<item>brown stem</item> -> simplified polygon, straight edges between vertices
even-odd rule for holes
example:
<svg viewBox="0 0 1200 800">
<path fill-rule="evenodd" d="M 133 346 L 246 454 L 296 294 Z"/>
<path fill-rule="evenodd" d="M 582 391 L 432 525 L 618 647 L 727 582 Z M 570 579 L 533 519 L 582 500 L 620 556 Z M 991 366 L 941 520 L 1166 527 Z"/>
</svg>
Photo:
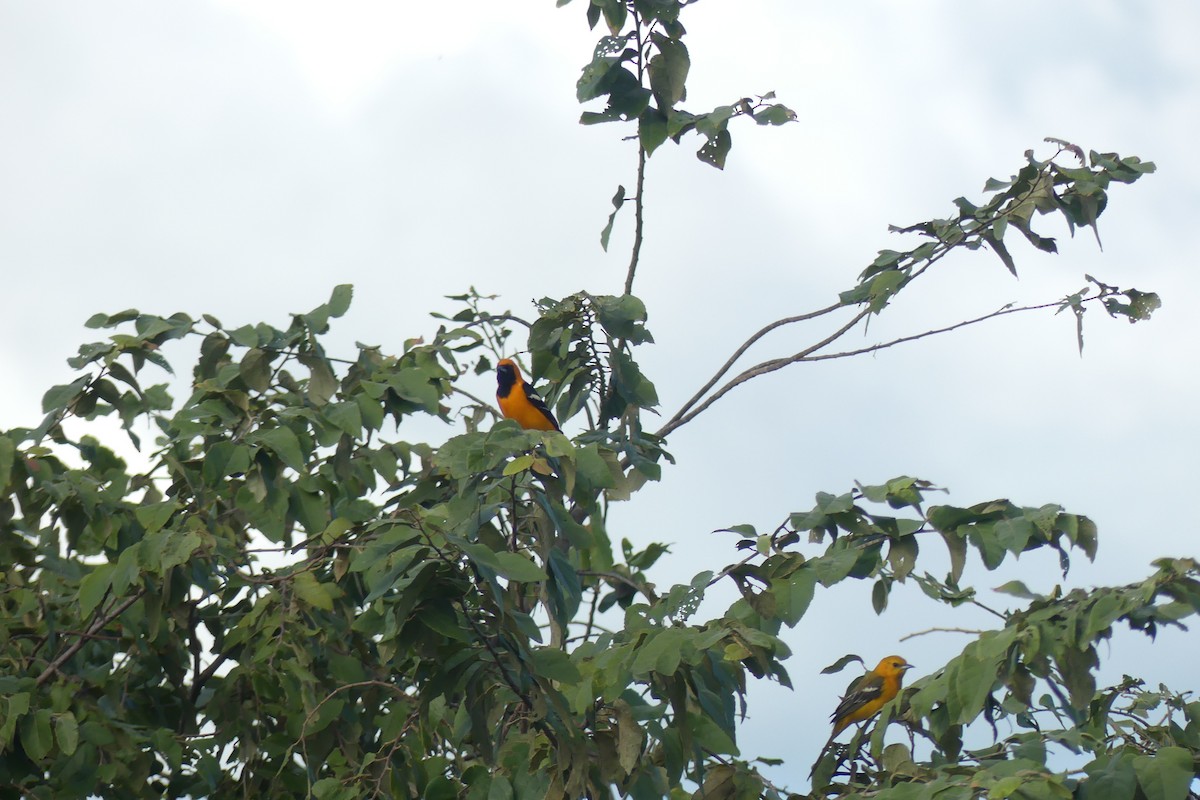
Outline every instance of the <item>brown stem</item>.
<svg viewBox="0 0 1200 800">
<path fill-rule="evenodd" d="M 35 685 L 39 687 L 52 677 L 62 665 L 77 653 L 89 639 L 118 617 L 144 595 L 146 590 L 143 588 L 113 608 L 95 621 L 82 636 L 61 652 L 43 671 L 36 680 Z"/>
<path fill-rule="evenodd" d="M 640 252 L 643 241 L 644 183 L 646 163 L 646 149 L 639 141 L 638 152 L 638 166 L 634 201 L 635 217 L 634 239 L 631 256 L 624 287 L 624 295 L 632 294 L 633 283 L 640 256 Z"/>
</svg>

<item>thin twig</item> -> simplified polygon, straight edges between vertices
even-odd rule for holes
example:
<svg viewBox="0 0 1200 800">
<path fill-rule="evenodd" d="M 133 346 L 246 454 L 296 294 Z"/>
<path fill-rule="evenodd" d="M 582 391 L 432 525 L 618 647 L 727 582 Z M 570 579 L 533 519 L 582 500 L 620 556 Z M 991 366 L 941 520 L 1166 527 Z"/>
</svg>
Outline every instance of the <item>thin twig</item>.
<svg viewBox="0 0 1200 800">
<path fill-rule="evenodd" d="M 972 325 L 1005 315 L 1062 306 L 1062 300 L 1042 304 L 1012 308 L 1004 308 L 973 319 L 963 321 L 949 326 L 899 338 L 886 342 L 862 348 L 830 354 L 809 356 L 800 360 L 813 362 L 817 361 L 848 357 L 877 351 L 897 345 L 948 332 L 967 326 Z M 1081 302 L 1088 302 L 1087 298 Z"/>
<path fill-rule="evenodd" d="M 471 393 L 456 386 L 452 386 L 453 392 L 464 396 L 471 400 L 479 406 L 492 414 L 495 418 L 500 418 L 499 412 L 494 408 L 492 404 L 482 399 Z"/>
<path fill-rule="evenodd" d="M 782 326 L 812 319 L 832 312 L 842 307 L 840 302 L 815 311 L 795 316 L 783 318 L 766 325 L 746 340 L 733 354 L 709 381 L 703 386 L 668 420 L 668 424 L 675 422 L 704 396 L 732 367 L 750 347 L 768 333 Z"/>
<path fill-rule="evenodd" d="M 632 295 L 632 288 L 643 239 L 644 180 L 646 161 L 646 150 L 639 136 L 638 143 L 638 166 L 634 201 L 635 215 L 634 239 L 631 256 L 624 287 L 624 295 Z M 632 9 L 633 29 L 638 55 L 635 61 L 639 86 L 645 87 L 646 53 L 642 31 L 643 22 L 636 4 Z"/>
<path fill-rule="evenodd" d="M 1002 620 L 1008 622 L 1009 618 L 1007 615 L 992 608 L 982 603 L 975 599 L 971 599 L 970 602 L 981 609 L 990 613 Z"/>
<path fill-rule="evenodd" d="M 755 377 L 772 372 L 804 359 L 812 353 L 823 348 L 842 336 L 872 312 L 867 308 L 856 314 L 844 325 L 824 339 L 790 357 L 763 362 L 744 371 L 729 381 L 719 390 L 690 412 L 666 425 L 655 434 L 660 437 L 664 437 L 674 430 L 690 421 L 735 387 Z"/>
<path fill-rule="evenodd" d="M 146 590 L 143 588 L 96 620 L 83 635 L 70 645 L 45 668 L 35 681 L 35 685 L 39 687 L 52 677 L 62 665 L 77 653 L 84 645 L 93 636 L 122 614 L 145 594 Z"/>
<path fill-rule="evenodd" d="M 589 611 L 585 631 L 582 637 L 585 641 L 590 641 L 595 625 L 595 620 L 600 594 L 599 586 L 593 587 L 593 596 L 589 607 Z"/>
<path fill-rule="evenodd" d="M 913 638 L 936 632 L 959 633 L 978 635 L 988 632 L 984 630 L 949 627 L 933 627 L 925 630 L 914 632 L 901 637 L 898 641 L 903 642 Z"/>
<path fill-rule="evenodd" d="M 658 602 L 658 595 L 646 584 L 640 584 L 636 582 L 629 577 L 617 572 L 598 570 L 578 570 L 577 575 L 584 576 L 603 577 L 627 586 L 642 594 L 653 603 Z"/>
<path fill-rule="evenodd" d="M 646 150 L 639 140 L 638 153 L 638 165 L 634 203 L 635 219 L 634 238 L 631 256 L 624 287 L 624 295 L 632 295 L 632 289 L 643 240 L 644 184 L 646 161 Z"/>
<path fill-rule="evenodd" d="M 942 334 L 1004 316 L 1012 314 L 1062 307 L 1063 300 L 1026 306 L 1006 308 L 940 328 L 927 331 L 856 349 L 827 354 L 815 355 L 816 352 L 839 338 L 870 312 L 866 309 L 829 337 L 789 357 L 766 361 L 747 369 L 728 382 L 717 392 L 689 413 L 683 414 L 678 413 L 655 435 L 664 436 L 688 422 L 733 388 L 755 377 L 775 371 L 795 363 L 829 360 L 854 356 L 878 351 L 931 336 Z M 1085 303 L 1104 299 L 1100 295 L 1080 300 Z M 714 379 L 698 396 L 716 383 Z M 812 314 L 825 313 L 824 310 Z M 694 402 L 694 397 L 687 405 Z"/>
</svg>

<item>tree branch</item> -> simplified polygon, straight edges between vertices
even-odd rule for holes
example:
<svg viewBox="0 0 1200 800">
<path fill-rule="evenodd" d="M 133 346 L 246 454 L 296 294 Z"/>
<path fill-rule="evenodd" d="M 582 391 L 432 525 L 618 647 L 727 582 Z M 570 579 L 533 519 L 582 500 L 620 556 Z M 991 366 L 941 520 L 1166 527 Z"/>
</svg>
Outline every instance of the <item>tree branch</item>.
<svg viewBox="0 0 1200 800">
<path fill-rule="evenodd" d="M 837 359 L 874 352 L 928 337 L 945 333 L 1007 315 L 1063 307 L 1063 300 L 1018 307 L 1006 307 L 984 315 L 943 327 L 852 350 L 820 355 L 813 355 L 842 336 L 870 313 L 868 308 L 860 312 L 846 324 L 825 339 L 789 357 L 765 361 L 747 369 L 721 387 L 718 391 L 688 413 L 683 413 L 711 388 L 753 341 L 782 324 L 827 313 L 835 307 L 820 310 L 804 316 L 782 320 L 765 327 L 743 346 L 704 388 L 685 404 L 656 435 L 664 436 L 690 421 L 735 387 L 755 377 L 775 371 L 794 363 Z M 1086 303 L 1104 299 L 1101 294 L 1079 301 Z"/>
<path fill-rule="evenodd" d="M 74 642 L 60 653 L 43 671 L 36 679 L 35 685 L 40 687 L 56 673 L 61 666 L 78 652 L 93 636 L 123 613 L 144 595 L 146 590 L 143 588 L 99 618 Z"/>
<path fill-rule="evenodd" d="M 809 320 L 832 312 L 842 307 L 840 302 L 818 310 L 801 315 L 783 318 L 766 325 L 746 340 L 704 386 L 699 389 L 668 421 L 668 425 L 674 423 L 703 397 L 732 367 L 749 348 L 768 333 L 785 325 Z"/>
<path fill-rule="evenodd" d="M 644 182 L 646 162 L 646 150 L 639 140 L 638 151 L 638 166 L 634 202 L 635 220 L 634 239 L 630 261 L 624 286 L 624 294 L 628 295 L 632 294 L 633 283 L 640 256 L 640 252 L 643 242 Z"/>
<path fill-rule="evenodd" d="M 906 343 L 939 334 L 946 333 L 964 327 L 1009 314 L 1038 310 L 1061 306 L 1061 301 L 1013 308 L 1007 307 L 988 314 L 941 328 L 931 330 L 918 334 L 902 337 L 886 342 L 862 348 L 830 354 L 807 357 L 800 360 L 807 361 L 829 360 L 863 354 L 889 348 L 898 344 Z"/>
<path fill-rule="evenodd" d="M 902 637 L 897 641 L 902 642 L 910 639 L 936 632 L 960 633 L 976 635 L 980 635 L 988 631 L 977 629 L 969 629 L 954 627 L 934 627 L 911 633 Z"/>
<path fill-rule="evenodd" d="M 844 325 L 826 338 L 790 357 L 763 362 L 744 371 L 729 381 L 719 390 L 690 412 L 671 421 L 655 434 L 660 437 L 664 437 L 674 430 L 693 419 L 738 385 L 760 375 L 775 371 L 798 361 L 804 360 L 806 356 L 826 346 L 842 336 L 872 312 L 867 308 L 859 312 Z"/>
</svg>

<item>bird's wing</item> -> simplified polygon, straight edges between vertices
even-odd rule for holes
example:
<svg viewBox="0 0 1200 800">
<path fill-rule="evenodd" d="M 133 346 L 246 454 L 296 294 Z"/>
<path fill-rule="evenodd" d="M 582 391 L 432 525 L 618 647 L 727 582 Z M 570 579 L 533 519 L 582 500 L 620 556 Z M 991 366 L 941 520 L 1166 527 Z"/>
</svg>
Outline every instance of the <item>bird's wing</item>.
<svg viewBox="0 0 1200 800">
<path fill-rule="evenodd" d="M 546 416 L 548 420 L 552 423 L 555 429 L 560 429 L 557 421 L 545 402 L 533 387 L 528 383 L 522 384 L 526 397 L 533 406 Z"/>
<path fill-rule="evenodd" d="M 862 677 L 852 685 L 831 716 L 834 721 L 848 716 L 868 703 L 880 697 L 883 689 L 883 678 L 872 671 Z"/>
</svg>

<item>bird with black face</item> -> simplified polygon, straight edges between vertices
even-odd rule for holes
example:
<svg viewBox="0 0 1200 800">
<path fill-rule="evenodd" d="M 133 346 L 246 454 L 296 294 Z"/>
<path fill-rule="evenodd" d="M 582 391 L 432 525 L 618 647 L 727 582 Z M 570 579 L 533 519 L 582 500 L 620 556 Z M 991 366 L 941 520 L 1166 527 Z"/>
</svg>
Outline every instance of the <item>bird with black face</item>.
<svg viewBox="0 0 1200 800">
<path fill-rule="evenodd" d="M 526 429 L 548 431 L 561 431 L 556 419 L 541 397 L 523 378 L 519 369 L 513 360 L 505 358 L 499 361 L 497 367 L 497 400 L 501 413 L 505 418 L 512 419 Z"/>
</svg>

